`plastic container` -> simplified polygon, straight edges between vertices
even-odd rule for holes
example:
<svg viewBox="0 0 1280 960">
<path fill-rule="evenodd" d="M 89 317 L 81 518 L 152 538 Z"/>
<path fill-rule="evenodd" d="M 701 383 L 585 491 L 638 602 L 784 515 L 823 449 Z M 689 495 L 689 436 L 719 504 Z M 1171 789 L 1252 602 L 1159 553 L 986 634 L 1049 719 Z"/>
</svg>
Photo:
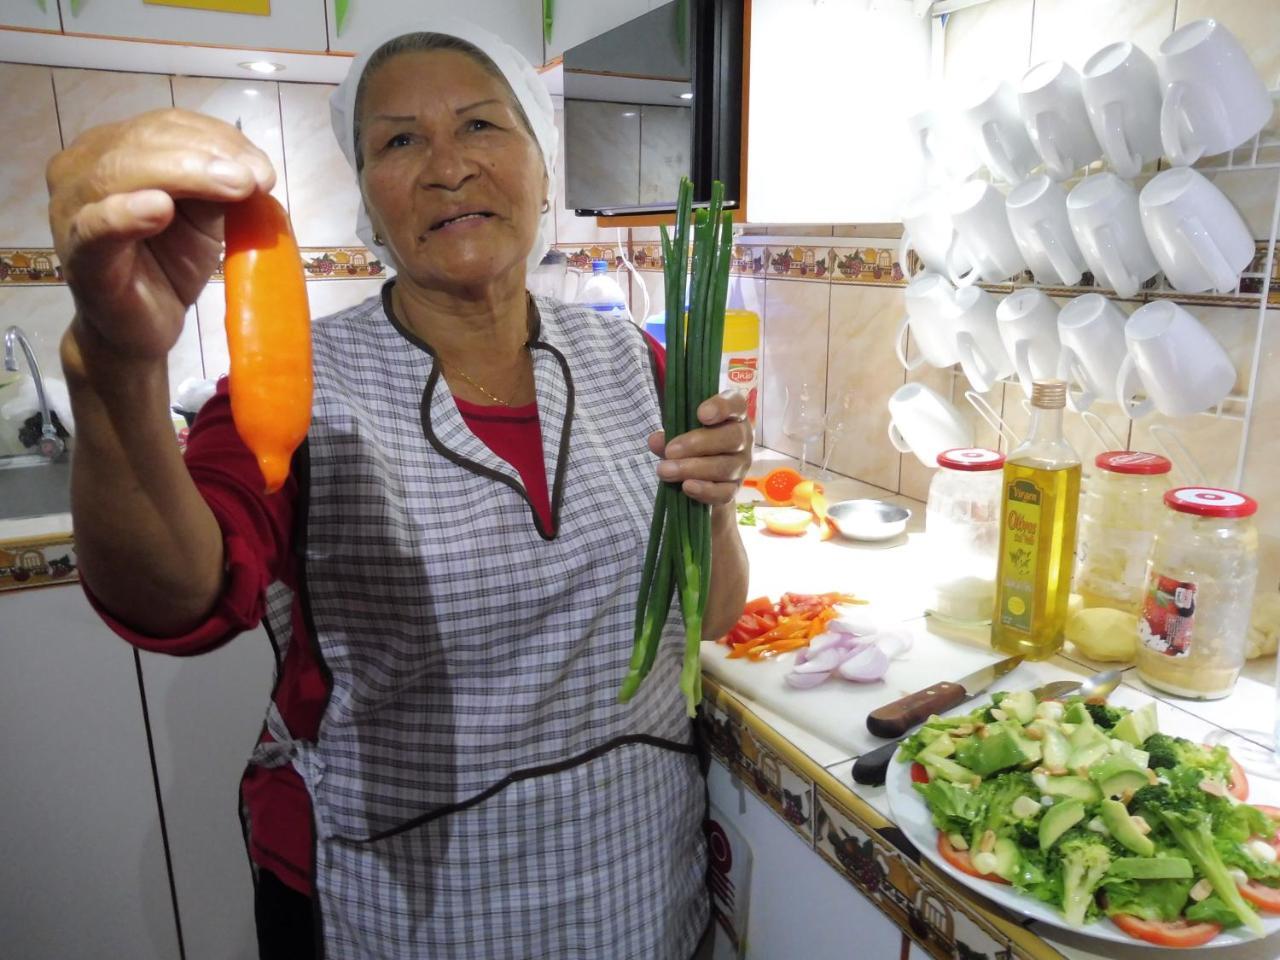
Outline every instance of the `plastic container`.
<svg viewBox="0 0 1280 960">
<path fill-rule="evenodd" d="M 929 551 L 932 595 L 929 613 L 959 625 L 982 625 L 990 622 L 996 594 L 995 581 L 1000 530 L 1003 454 L 983 448 L 964 448 L 945 451 L 937 457 L 938 468 L 930 483 L 926 507 L 925 528 Z"/>
<path fill-rule="evenodd" d="M 1098 455 L 1095 460 L 1096 471 L 1088 480 L 1081 495 L 1075 590 L 1082 597 L 1085 607 L 1111 607 L 1137 616 L 1141 608 L 1146 576 L 1146 564 L 1157 528 L 1166 510 L 1162 498 L 1169 486 L 1167 478 L 1172 466 L 1168 459 L 1156 454 L 1134 451 L 1109 451 Z"/>
<path fill-rule="evenodd" d="M 607 317 L 632 321 L 625 293 L 609 272 L 609 264 L 604 260 L 593 260 L 592 265 L 592 273 L 583 283 L 575 301 Z"/>
<path fill-rule="evenodd" d="M 754 311 L 726 309 L 720 372 L 720 390 L 739 389 L 746 393 L 748 404 L 748 418 L 753 425 L 757 423 L 759 386 L 761 382 L 761 337 L 759 316 Z M 665 312 L 658 312 L 645 321 L 644 329 L 665 346 Z"/>
<path fill-rule="evenodd" d="M 1241 493 L 1216 488 L 1184 487 L 1168 491 L 1163 498 L 1166 509 L 1156 532 L 1148 564 L 1142 609 L 1138 621 L 1137 672 L 1148 684 L 1174 694 L 1195 699 L 1217 699 L 1230 694 L 1246 658 L 1246 639 L 1257 574 L 1258 536 L 1252 519 L 1258 503 Z"/>
</svg>

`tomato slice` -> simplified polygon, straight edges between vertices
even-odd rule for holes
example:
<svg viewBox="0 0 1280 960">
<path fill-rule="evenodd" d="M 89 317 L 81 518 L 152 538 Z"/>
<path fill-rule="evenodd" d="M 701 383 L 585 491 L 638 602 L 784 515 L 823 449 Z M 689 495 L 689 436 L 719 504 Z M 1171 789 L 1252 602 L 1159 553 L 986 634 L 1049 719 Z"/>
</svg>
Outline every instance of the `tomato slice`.
<svg viewBox="0 0 1280 960">
<path fill-rule="evenodd" d="M 1249 793 L 1249 786 L 1247 777 L 1241 765 L 1232 757 L 1228 754 L 1231 765 L 1231 771 L 1228 786 L 1228 792 L 1236 799 L 1242 801 L 1247 800 Z"/>
<path fill-rule="evenodd" d="M 968 875 L 976 878 L 1001 884 L 1008 885 L 1007 881 L 996 874 L 983 874 L 974 869 L 968 851 L 959 851 L 954 848 L 945 834 L 940 832 L 938 836 L 937 847 L 939 853 L 951 866 Z"/>
<path fill-rule="evenodd" d="M 1269 913 L 1280 913 L 1280 888 L 1269 887 L 1256 881 L 1251 881 L 1239 887 L 1241 895 L 1249 902 L 1263 911 Z"/>
<path fill-rule="evenodd" d="M 744 614 L 755 615 L 763 613 L 769 613 L 773 611 L 773 602 L 766 596 L 761 596 L 749 601 L 744 608 Z"/>
<path fill-rule="evenodd" d="M 1221 931 L 1221 926 L 1213 923 L 1192 923 L 1185 920 L 1171 921 L 1152 921 L 1126 914 L 1115 914 L 1110 917 L 1113 923 L 1129 936 L 1162 946 L 1181 948 L 1188 948 L 1203 945 L 1216 937 Z"/>
<path fill-rule="evenodd" d="M 910 769 L 910 778 L 913 783 L 929 783 L 930 777 L 924 766 L 918 762 L 913 762 Z"/>
</svg>

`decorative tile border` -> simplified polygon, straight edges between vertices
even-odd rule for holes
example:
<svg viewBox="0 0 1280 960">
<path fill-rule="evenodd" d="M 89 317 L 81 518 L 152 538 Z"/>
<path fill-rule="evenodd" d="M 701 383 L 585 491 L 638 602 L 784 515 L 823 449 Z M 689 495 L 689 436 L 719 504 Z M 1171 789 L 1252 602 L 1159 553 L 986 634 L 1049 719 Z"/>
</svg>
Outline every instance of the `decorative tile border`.
<svg viewBox="0 0 1280 960">
<path fill-rule="evenodd" d="M 555 244 L 554 248 L 566 254 L 571 268 L 586 272 L 590 272 L 593 260 L 605 260 L 616 267 L 620 262 L 617 246 L 611 245 Z"/>
<path fill-rule="evenodd" d="M 705 736 L 713 754 L 743 783 L 799 835 L 811 844 L 813 839 L 812 823 L 814 788 L 812 780 L 794 766 L 790 760 L 767 742 L 755 737 L 729 698 L 718 698 L 709 695 L 704 698 L 700 719 Z"/>
<path fill-rule="evenodd" d="M 0 592 L 76 582 L 79 578 L 73 539 L 70 535 L 55 536 L 8 541 L 0 541 Z"/>
<path fill-rule="evenodd" d="M 0 247 L 0 285 L 13 286 L 38 286 L 59 285 L 63 283 L 62 270 L 56 254 L 52 248 L 10 248 Z"/>
<path fill-rule="evenodd" d="M 855 247 L 851 248 L 831 249 L 830 254 L 832 266 L 831 279 L 833 283 L 849 283 L 867 285 L 905 286 L 906 280 L 902 266 L 896 261 L 897 249 L 878 247 Z"/>
<path fill-rule="evenodd" d="M 698 719 L 712 755 L 804 838 L 812 842 L 814 850 L 931 956 L 939 960 L 986 955 L 990 960 L 1063 960 L 1058 951 L 1008 915 L 981 906 L 946 876 L 928 866 L 897 828 L 844 784 L 757 717 L 743 702 L 709 677 L 704 677 L 704 700 Z M 808 791 L 813 806 L 798 824 L 806 809 L 782 805 L 767 766 L 780 770 L 783 792 L 788 779 Z"/>
<path fill-rule="evenodd" d="M 777 247 L 769 246 L 765 249 L 767 267 L 767 277 L 771 279 L 778 278 L 824 281 L 829 280 L 832 251 L 828 248 L 806 245 Z"/>
</svg>

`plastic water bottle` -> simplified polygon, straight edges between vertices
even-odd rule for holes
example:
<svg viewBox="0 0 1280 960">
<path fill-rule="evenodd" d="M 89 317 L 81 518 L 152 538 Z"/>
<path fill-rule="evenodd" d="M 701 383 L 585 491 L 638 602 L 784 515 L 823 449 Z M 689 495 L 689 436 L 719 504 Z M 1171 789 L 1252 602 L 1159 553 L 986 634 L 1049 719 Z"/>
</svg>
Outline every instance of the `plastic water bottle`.
<svg viewBox="0 0 1280 960">
<path fill-rule="evenodd" d="M 609 318 L 624 319 L 631 323 L 632 318 L 627 305 L 625 293 L 609 272 L 609 266 L 606 260 L 593 260 L 592 265 L 592 273 L 582 285 L 577 298 L 578 303 L 584 305 Z"/>
</svg>

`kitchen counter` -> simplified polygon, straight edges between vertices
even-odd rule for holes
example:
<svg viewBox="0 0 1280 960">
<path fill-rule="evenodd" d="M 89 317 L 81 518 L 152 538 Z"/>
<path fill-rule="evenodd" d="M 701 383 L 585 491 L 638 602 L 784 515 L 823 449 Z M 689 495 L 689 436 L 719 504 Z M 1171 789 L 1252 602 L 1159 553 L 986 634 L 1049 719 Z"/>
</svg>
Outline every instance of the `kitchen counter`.
<svg viewBox="0 0 1280 960">
<path fill-rule="evenodd" d="M 1148 957 L 1153 948 L 1134 940 L 1132 945 L 1099 941 L 1018 916 L 961 886 L 926 861 L 895 825 L 884 788 L 853 784 L 850 771 L 857 755 L 883 742 L 865 732 L 864 716 L 870 709 L 937 681 L 956 678 L 997 659 L 983 632 L 945 630 L 923 615 L 921 561 L 924 554 L 923 505 L 850 480 L 835 478 L 826 483 L 829 501 L 868 496 L 905 504 L 915 511 L 905 536 L 887 544 L 860 545 L 841 541 L 820 542 L 814 533 L 796 539 L 771 536 L 761 528 L 741 530 L 752 565 L 750 596 L 834 590 L 854 593 L 914 639 L 911 651 L 893 664 L 882 682 L 860 686 L 835 679 L 812 691 L 791 690 L 781 683 L 787 664 L 727 661 L 725 648 L 711 642 L 703 645 L 704 690 L 703 727 L 714 758 L 744 787 L 767 805 L 812 851 L 812 869 L 833 869 L 854 886 L 850 893 L 892 920 L 914 943 L 912 957 L 1023 957 L 1038 960 Z M 1253 797 L 1280 798 L 1280 771 L 1271 752 L 1275 692 L 1270 680 L 1275 664 L 1270 659 L 1250 665 L 1231 697 L 1211 703 L 1171 698 L 1148 688 L 1130 668 L 1113 699 L 1134 704 L 1149 696 L 1158 700 L 1162 725 L 1181 735 L 1227 745 L 1249 774 Z M 996 686 L 1005 689 L 1028 688 L 1052 679 L 1081 678 L 1106 667 L 1068 654 L 1040 663 L 1024 663 Z M 1222 960 L 1270 960 L 1280 954 L 1280 936 L 1214 950 Z M 794 462 L 765 451 L 758 453 L 755 472 Z M 822 713 L 805 709 L 803 698 L 829 688 Z"/>
</svg>

